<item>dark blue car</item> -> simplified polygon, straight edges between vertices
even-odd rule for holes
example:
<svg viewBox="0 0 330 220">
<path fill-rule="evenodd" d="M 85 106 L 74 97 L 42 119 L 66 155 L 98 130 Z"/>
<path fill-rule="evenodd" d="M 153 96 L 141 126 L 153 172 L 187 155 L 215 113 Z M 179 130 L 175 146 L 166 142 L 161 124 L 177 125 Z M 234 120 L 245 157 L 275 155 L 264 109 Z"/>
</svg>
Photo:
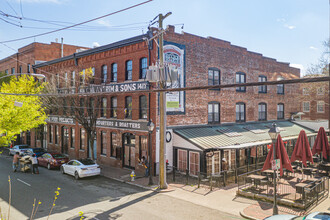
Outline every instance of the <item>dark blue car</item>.
<svg viewBox="0 0 330 220">
<path fill-rule="evenodd" d="M 27 149 L 25 154 L 31 155 L 36 154 L 37 157 L 39 157 L 43 155 L 45 153 L 46 153 L 45 149 L 41 148 L 31 148 Z"/>
</svg>

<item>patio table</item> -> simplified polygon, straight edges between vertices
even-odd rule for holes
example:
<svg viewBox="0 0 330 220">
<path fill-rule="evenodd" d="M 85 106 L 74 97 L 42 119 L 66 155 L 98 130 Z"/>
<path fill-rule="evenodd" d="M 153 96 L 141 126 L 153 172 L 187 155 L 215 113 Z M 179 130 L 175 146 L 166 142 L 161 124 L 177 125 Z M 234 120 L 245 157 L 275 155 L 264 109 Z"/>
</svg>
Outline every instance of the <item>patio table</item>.
<svg viewBox="0 0 330 220">
<path fill-rule="evenodd" d="M 302 183 L 299 183 L 295 185 L 296 190 L 296 194 L 297 192 L 301 194 L 302 194 L 302 198 L 303 200 L 305 199 L 305 195 L 304 191 L 305 187 L 309 185 L 309 183 L 305 183 L 301 182 Z"/>
<path fill-rule="evenodd" d="M 320 164 L 320 169 L 326 171 L 327 171 L 328 176 L 330 172 L 330 163 L 322 163 L 324 164 Z"/>
</svg>

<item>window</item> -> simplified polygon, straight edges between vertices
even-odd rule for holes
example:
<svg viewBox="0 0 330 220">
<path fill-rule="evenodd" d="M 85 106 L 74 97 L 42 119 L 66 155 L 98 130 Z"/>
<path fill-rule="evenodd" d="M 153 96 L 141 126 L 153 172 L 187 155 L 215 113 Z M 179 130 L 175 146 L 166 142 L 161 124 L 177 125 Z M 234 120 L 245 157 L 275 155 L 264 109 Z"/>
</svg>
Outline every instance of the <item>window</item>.
<svg viewBox="0 0 330 220">
<path fill-rule="evenodd" d="M 102 155 L 106 155 L 107 141 L 107 137 L 106 132 L 102 131 L 101 134 L 101 153 Z"/>
<path fill-rule="evenodd" d="M 67 100 L 65 97 L 63 100 L 63 115 L 66 115 L 67 113 Z"/>
<path fill-rule="evenodd" d="M 58 144 L 59 132 L 58 126 L 56 124 L 55 126 L 55 144 Z"/>
<path fill-rule="evenodd" d="M 317 112 L 320 113 L 324 113 L 324 105 L 325 105 L 324 101 L 318 101 L 317 104 Z"/>
<path fill-rule="evenodd" d="M 208 122 L 209 124 L 220 123 L 220 116 L 219 112 L 220 108 L 220 104 L 217 102 L 212 102 L 208 103 Z"/>
<path fill-rule="evenodd" d="M 56 80 L 55 84 L 56 82 L 56 87 L 59 88 L 60 86 L 59 75 L 57 74 L 55 74 L 55 82 Z"/>
<path fill-rule="evenodd" d="M 130 61 L 126 61 L 126 69 L 125 76 L 125 80 L 132 80 L 132 60 L 128 60 Z"/>
<path fill-rule="evenodd" d="M 236 75 L 236 82 L 237 84 L 246 83 L 246 74 L 241 72 L 237 72 Z M 246 87 L 236 87 L 236 91 L 241 92 L 246 92 Z"/>
<path fill-rule="evenodd" d="M 303 88 L 303 95 L 309 95 L 309 89 L 307 88 Z"/>
<path fill-rule="evenodd" d="M 19 69 L 19 73 L 22 73 L 22 66 L 20 64 Z"/>
<path fill-rule="evenodd" d="M 107 113 L 106 115 L 107 111 L 107 98 L 102 98 L 101 114 L 101 117 L 106 117 Z"/>
<path fill-rule="evenodd" d="M 324 87 L 320 87 L 318 88 L 317 89 L 317 95 L 324 95 Z"/>
<path fill-rule="evenodd" d="M 107 65 L 103 65 L 102 68 L 102 83 L 106 83 L 107 79 Z"/>
<path fill-rule="evenodd" d="M 75 85 L 75 71 L 72 71 L 71 76 L 71 86 L 74 87 Z"/>
<path fill-rule="evenodd" d="M 236 122 L 245 122 L 245 103 L 236 103 Z"/>
<path fill-rule="evenodd" d="M 125 118 L 131 119 L 132 117 L 132 98 L 131 96 L 127 96 L 126 98 L 125 96 Z"/>
<path fill-rule="evenodd" d="M 5 72 L 5 74 L 8 74 L 8 69 L 6 69 Z"/>
<path fill-rule="evenodd" d="M 116 137 L 116 133 L 112 132 L 111 135 L 111 142 L 110 149 L 111 151 L 110 154 L 111 152 L 110 156 L 112 157 L 116 157 L 117 141 Z"/>
<path fill-rule="evenodd" d="M 85 103 L 85 99 L 84 98 L 80 98 L 80 102 L 79 100 L 80 104 L 79 112 L 82 116 L 84 113 Z"/>
<path fill-rule="evenodd" d="M 277 84 L 277 94 L 284 94 L 284 84 Z M 285 80 L 281 77 L 277 78 L 278 81 L 283 80 Z"/>
<path fill-rule="evenodd" d="M 53 143 L 53 125 L 49 125 L 49 143 Z"/>
<path fill-rule="evenodd" d="M 260 86 L 258 88 L 258 92 L 261 93 L 267 93 L 267 86 L 265 85 Z M 267 77 L 262 75 L 261 74 L 258 78 L 258 82 L 265 82 L 267 81 Z"/>
<path fill-rule="evenodd" d="M 140 144 L 139 155 L 139 159 L 140 159 L 144 156 L 146 158 L 148 158 L 148 143 L 147 139 L 148 140 L 146 136 L 140 136 Z"/>
<path fill-rule="evenodd" d="M 94 98 L 90 98 L 89 101 L 89 105 L 88 112 L 89 110 L 89 115 L 92 115 L 95 109 L 95 102 Z"/>
<path fill-rule="evenodd" d="M 111 97 L 111 113 L 110 117 L 115 118 L 117 117 L 117 97 Z"/>
<path fill-rule="evenodd" d="M 284 119 L 284 104 L 280 103 L 277 105 L 277 119 Z"/>
<path fill-rule="evenodd" d="M 305 101 L 304 103 L 303 101 L 303 112 L 309 112 L 310 110 L 310 102 L 309 101 Z"/>
<path fill-rule="evenodd" d="M 11 74 L 15 74 L 15 67 L 14 67 L 12 68 L 11 69 Z"/>
<path fill-rule="evenodd" d="M 70 135 L 71 133 L 71 143 L 70 144 L 71 148 L 75 148 L 75 128 L 73 128 L 70 129 L 71 131 Z"/>
<path fill-rule="evenodd" d="M 65 83 L 65 87 L 68 87 L 68 75 L 66 71 L 64 75 Z"/>
<path fill-rule="evenodd" d="M 258 108 L 258 120 L 260 121 L 267 120 L 267 104 L 265 103 L 259 103 Z"/>
<path fill-rule="evenodd" d="M 147 105 L 147 100 L 146 96 L 142 95 L 144 96 L 140 96 L 139 99 L 139 118 L 142 119 L 147 119 L 147 110 L 148 112 Z"/>
<path fill-rule="evenodd" d="M 200 162 L 199 161 L 199 153 L 197 152 L 189 152 L 189 168 L 190 174 L 194 175 L 198 175 L 199 170 L 200 172 L 199 166 Z"/>
<path fill-rule="evenodd" d="M 140 61 L 140 79 L 145 79 L 146 77 L 147 69 L 148 67 L 147 58 L 141 58 Z"/>
<path fill-rule="evenodd" d="M 80 77 L 80 85 L 84 85 L 85 81 L 85 69 L 84 69 L 80 72 L 79 76 L 80 75 L 79 79 Z"/>
<path fill-rule="evenodd" d="M 182 150 L 178 149 L 178 170 L 184 172 L 186 172 L 187 166 L 187 150 Z"/>
<path fill-rule="evenodd" d="M 27 65 L 27 73 L 30 73 L 31 71 L 31 66 L 29 62 Z"/>
<path fill-rule="evenodd" d="M 220 70 L 216 68 L 209 68 L 208 71 L 208 85 L 219 85 L 220 83 Z"/>
<path fill-rule="evenodd" d="M 83 150 L 85 146 L 85 130 L 82 128 L 80 128 L 80 150 Z"/>
<path fill-rule="evenodd" d="M 90 84 L 94 84 L 95 74 L 95 67 L 92 67 L 92 76 L 90 78 Z"/>
<path fill-rule="evenodd" d="M 111 66 L 111 81 L 113 82 L 117 82 L 117 63 L 113 63 Z"/>
</svg>

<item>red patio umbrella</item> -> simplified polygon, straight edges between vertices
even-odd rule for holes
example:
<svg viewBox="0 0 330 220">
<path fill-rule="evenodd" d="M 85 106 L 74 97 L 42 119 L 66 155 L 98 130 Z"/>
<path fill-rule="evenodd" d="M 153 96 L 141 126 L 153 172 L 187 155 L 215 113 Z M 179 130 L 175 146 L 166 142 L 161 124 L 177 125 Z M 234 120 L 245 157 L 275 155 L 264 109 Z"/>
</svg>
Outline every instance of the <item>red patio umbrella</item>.
<svg viewBox="0 0 330 220">
<path fill-rule="evenodd" d="M 324 158 L 327 159 L 328 154 L 330 157 L 330 149 L 327 137 L 325 131 L 323 127 L 320 127 L 319 131 L 318 132 L 317 137 L 313 146 L 312 151 L 313 155 L 317 154 L 322 152 Z"/>
<path fill-rule="evenodd" d="M 279 134 L 275 145 L 276 149 L 276 159 L 280 159 L 280 174 L 282 177 L 283 173 L 283 168 L 285 168 L 290 171 L 293 172 L 292 166 L 287 153 L 285 149 L 284 144 L 280 135 Z M 270 150 L 268 153 L 266 160 L 262 169 L 262 171 L 266 170 L 267 169 L 271 169 L 271 162 L 273 159 L 273 143 Z"/>
<path fill-rule="evenodd" d="M 313 163 L 313 161 L 312 152 L 308 141 L 307 136 L 304 130 L 301 130 L 301 131 L 299 134 L 295 147 L 291 157 L 291 162 L 293 162 L 296 160 L 302 161 L 306 168 L 307 166 L 307 160 Z"/>
</svg>

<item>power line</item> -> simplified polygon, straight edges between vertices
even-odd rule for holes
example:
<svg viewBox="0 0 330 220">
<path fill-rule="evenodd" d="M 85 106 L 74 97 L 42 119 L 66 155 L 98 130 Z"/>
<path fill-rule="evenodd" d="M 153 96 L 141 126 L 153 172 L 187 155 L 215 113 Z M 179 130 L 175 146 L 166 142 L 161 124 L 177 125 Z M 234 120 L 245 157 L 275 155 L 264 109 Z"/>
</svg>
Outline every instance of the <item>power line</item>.
<svg viewBox="0 0 330 220">
<path fill-rule="evenodd" d="M 136 4 L 132 6 L 116 11 L 99 17 L 82 22 L 77 24 L 71 25 L 66 27 L 51 31 L 39 34 L 26 37 L 14 39 L 13 40 L 9 40 L 0 42 L 1 43 L 5 43 L 17 41 L 23 40 L 27 39 L 41 36 L 53 33 L 64 30 L 74 27 L 84 24 L 107 17 L 112 15 L 117 14 L 124 11 L 137 7 L 150 2 L 154 0 L 149 0 L 142 2 L 143 3 Z"/>
</svg>

